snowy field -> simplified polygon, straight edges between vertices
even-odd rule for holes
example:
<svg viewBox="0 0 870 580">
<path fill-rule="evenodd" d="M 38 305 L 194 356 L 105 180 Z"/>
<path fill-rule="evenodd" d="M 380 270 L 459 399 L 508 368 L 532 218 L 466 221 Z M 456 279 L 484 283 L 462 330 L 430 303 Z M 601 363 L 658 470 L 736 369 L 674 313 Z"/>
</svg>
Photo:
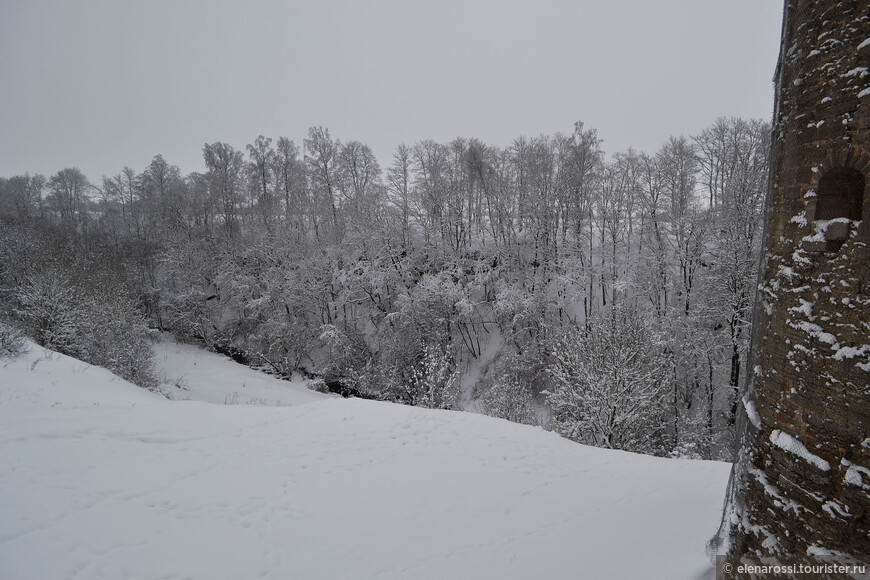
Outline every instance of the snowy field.
<svg viewBox="0 0 870 580">
<path fill-rule="evenodd" d="M 187 401 L 170 401 L 126 383 L 106 371 L 34 346 L 14 362 L 0 361 L 0 579 L 145 579 L 348 579 L 463 578 L 698 579 L 710 571 L 703 545 L 716 530 L 730 465 L 723 463 L 662 459 L 580 446 L 545 431 L 469 413 L 433 411 L 377 402 L 331 398 L 304 390 L 304 385 L 264 378 L 238 380 L 254 372 L 201 350 L 169 343 L 158 346 L 158 364 L 169 379 L 183 375 Z"/>
</svg>

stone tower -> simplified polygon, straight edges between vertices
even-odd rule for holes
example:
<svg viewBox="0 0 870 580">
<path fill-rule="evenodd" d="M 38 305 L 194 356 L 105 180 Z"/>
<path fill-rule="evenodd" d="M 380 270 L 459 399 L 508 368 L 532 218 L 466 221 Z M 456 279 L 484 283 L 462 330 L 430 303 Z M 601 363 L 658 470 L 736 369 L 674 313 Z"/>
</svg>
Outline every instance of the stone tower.
<svg viewBox="0 0 870 580">
<path fill-rule="evenodd" d="M 865 562 L 870 550 L 870 183 L 870 2 L 866 0 L 786 0 L 776 87 L 771 175 L 767 204 L 765 246 L 755 310 L 750 379 L 745 388 L 742 449 L 732 475 L 722 528 L 711 547 L 734 557 L 758 561 L 766 559 L 813 562 L 817 556 L 847 554 Z"/>
</svg>

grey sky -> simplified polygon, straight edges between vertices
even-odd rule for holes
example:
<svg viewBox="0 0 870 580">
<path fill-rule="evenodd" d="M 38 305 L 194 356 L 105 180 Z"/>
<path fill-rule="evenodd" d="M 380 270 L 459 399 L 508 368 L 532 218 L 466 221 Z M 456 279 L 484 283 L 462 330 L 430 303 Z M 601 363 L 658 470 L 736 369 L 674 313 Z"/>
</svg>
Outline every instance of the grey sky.
<svg viewBox="0 0 870 580">
<path fill-rule="evenodd" d="M 425 2 L 376 0 L 291 2 L 219 1 L 0 1 L 0 176 L 27 172 L 51 174 L 64 167 L 78 166 L 93 182 L 128 165 L 140 172 L 158 152 L 185 172 L 202 170 L 201 148 L 205 142 L 225 141 L 240 149 L 260 135 L 289 137 L 300 144 L 309 126 L 326 125 L 334 138 L 365 140 L 385 163 L 398 143 L 430 138 L 444 142 L 461 135 L 504 146 L 517 136 L 570 131 L 577 119 L 598 130 L 608 154 L 631 146 L 651 153 L 671 135 L 695 133 L 721 116 L 770 118 L 782 6 L 781 0 L 632 0 L 516 1 L 432 0 Z"/>
</svg>

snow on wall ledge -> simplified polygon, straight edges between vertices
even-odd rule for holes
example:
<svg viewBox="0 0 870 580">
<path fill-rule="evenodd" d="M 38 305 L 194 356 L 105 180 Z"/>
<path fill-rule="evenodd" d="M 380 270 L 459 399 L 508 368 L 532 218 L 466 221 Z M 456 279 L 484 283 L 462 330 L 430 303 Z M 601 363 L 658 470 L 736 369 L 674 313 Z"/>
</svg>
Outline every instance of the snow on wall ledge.
<svg viewBox="0 0 870 580">
<path fill-rule="evenodd" d="M 170 401 L 137 388 L 105 371 L 31 345 L 29 354 L 0 364 L 0 578 L 30 579 L 149 578 L 530 578 L 695 579 L 708 567 L 703 538 L 718 519 L 729 467 L 726 463 L 663 459 L 581 446 L 539 429 L 468 413 L 428 410 L 362 400 L 329 399 L 282 406 L 226 405 L 194 401 Z M 198 384 L 193 368 L 209 373 L 216 355 L 181 348 L 170 366 L 187 369 L 189 384 Z M 231 372 L 208 379 L 236 381 Z M 197 356 L 195 366 L 177 358 Z M 238 387 L 216 384 L 217 391 Z"/>
<path fill-rule="evenodd" d="M 772 444 L 787 452 L 791 453 L 803 459 L 807 462 L 824 471 L 830 471 L 831 468 L 829 462 L 813 454 L 799 441 L 790 435 L 779 430 L 771 431 L 770 440 Z"/>
</svg>

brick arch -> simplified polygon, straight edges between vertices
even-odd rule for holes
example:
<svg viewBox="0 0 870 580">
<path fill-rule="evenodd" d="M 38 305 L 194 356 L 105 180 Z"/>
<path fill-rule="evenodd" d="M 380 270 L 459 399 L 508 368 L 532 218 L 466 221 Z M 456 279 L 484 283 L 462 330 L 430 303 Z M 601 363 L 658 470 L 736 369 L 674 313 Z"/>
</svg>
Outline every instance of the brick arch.
<svg viewBox="0 0 870 580">
<path fill-rule="evenodd" d="M 866 175 L 870 172 L 870 153 L 860 146 L 853 145 L 845 148 L 829 151 L 825 158 L 824 167 L 829 169 L 839 167 L 856 169 Z"/>
</svg>

